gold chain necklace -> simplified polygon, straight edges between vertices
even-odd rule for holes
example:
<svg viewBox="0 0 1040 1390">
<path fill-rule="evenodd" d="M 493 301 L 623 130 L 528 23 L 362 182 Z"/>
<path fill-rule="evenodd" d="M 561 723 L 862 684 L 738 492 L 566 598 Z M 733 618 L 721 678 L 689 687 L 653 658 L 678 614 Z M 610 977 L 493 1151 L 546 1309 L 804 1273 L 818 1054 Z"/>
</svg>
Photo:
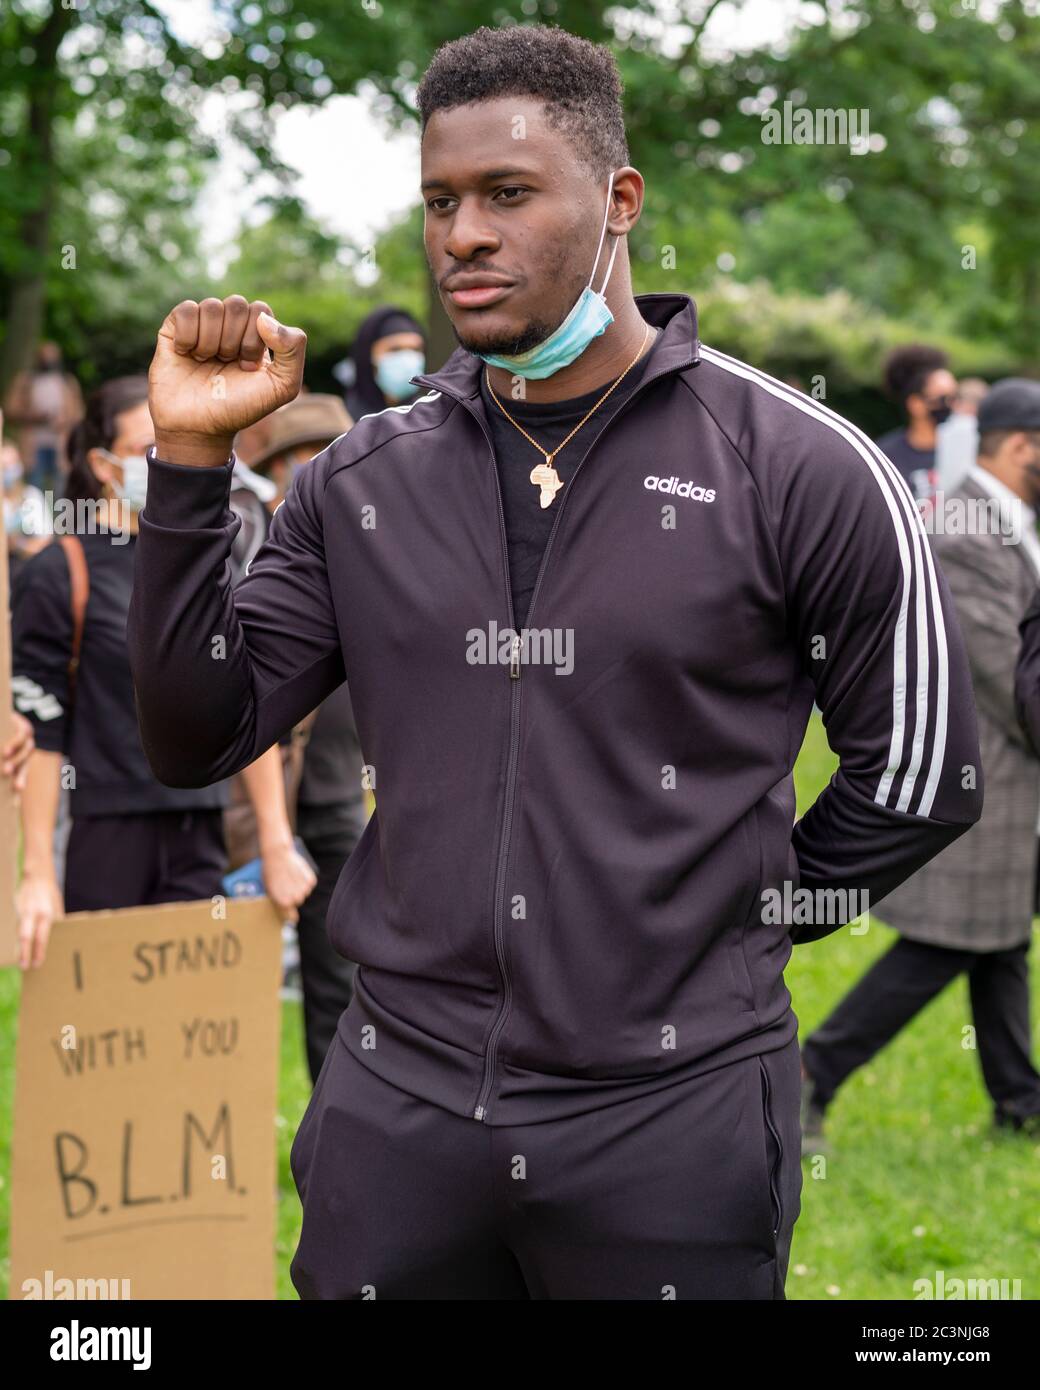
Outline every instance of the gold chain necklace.
<svg viewBox="0 0 1040 1390">
<path fill-rule="evenodd" d="M 485 373 L 488 389 L 496 404 L 506 418 L 544 457 L 545 462 L 534 467 L 529 475 L 531 483 L 540 488 L 540 505 L 543 510 L 550 505 L 563 484 L 553 465 L 553 459 L 616 388 L 643 354 L 651 328 L 647 324 L 639 351 L 622 373 L 556 448 L 548 452 L 508 413 L 491 386 L 490 378 L 487 367 Z"/>
</svg>

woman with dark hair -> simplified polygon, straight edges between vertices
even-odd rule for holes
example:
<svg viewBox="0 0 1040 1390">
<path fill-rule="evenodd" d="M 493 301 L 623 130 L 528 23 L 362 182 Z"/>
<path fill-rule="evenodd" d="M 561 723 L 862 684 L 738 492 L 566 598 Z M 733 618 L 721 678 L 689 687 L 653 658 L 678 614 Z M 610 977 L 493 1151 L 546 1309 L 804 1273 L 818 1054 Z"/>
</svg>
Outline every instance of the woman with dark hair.
<svg viewBox="0 0 1040 1390">
<path fill-rule="evenodd" d="M 899 405 L 905 417 L 905 424 L 884 434 L 876 442 L 906 481 L 918 504 L 931 502 L 938 483 L 935 467 L 937 428 L 950 417 L 957 391 L 957 381 L 949 368 L 947 355 L 943 350 L 926 344 L 911 343 L 895 348 L 887 356 L 884 367 L 884 387 L 889 397 Z"/>
<path fill-rule="evenodd" d="M 362 321 L 345 365 L 346 373 L 336 374 L 346 387 L 345 401 L 348 412 L 355 421 L 367 414 L 380 412 L 386 408 L 412 399 L 422 389 L 411 385 L 411 378 L 425 372 L 425 335 L 420 325 L 411 315 L 395 306 L 385 305 L 374 310 Z"/>
<path fill-rule="evenodd" d="M 126 647 L 126 625 L 132 587 L 138 516 L 144 505 L 147 481 L 146 452 L 154 438 L 145 376 L 116 378 L 92 392 L 84 419 L 70 433 L 66 506 L 56 509 L 56 539 L 23 566 L 12 596 L 14 706 L 31 720 L 37 746 L 29 761 L 22 800 L 24 859 L 17 904 L 22 967 L 42 964 L 53 918 L 66 911 L 99 910 L 205 898 L 221 893 L 226 861 L 222 822 L 227 787 L 173 788 L 159 783 L 152 774 L 141 743 Z M 313 886 L 315 875 L 294 849 L 286 815 L 279 754 L 275 748 L 249 768 L 265 850 L 265 880 L 271 898 L 291 916 Z M 62 789 L 68 789 L 71 821 L 66 857 L 63 901 L 54 858 L 54 835 Z"/>
</svg>

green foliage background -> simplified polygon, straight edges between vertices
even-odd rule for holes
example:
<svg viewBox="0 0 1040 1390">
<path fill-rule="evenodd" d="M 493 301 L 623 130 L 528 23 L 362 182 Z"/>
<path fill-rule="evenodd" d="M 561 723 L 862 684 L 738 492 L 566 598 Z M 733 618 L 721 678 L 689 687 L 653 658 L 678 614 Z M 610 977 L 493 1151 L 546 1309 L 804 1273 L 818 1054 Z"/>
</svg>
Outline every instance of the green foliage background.
<svg viewBox="0 0 1040 1390">
<path fill-rule="evenodd" d="M 308 328 L 311 386 L 330 387 L 329 370 L 372 305 L 392 299 L 424 316 L 430 308 L 420 205 L 380 236 L 375 252 L 378 281 L 363 285 L 353 272 L 366 252 L 314 224 L 270 150 L 277 112 L 363 91 L 389 128 L 415 126 L 414 86 L 436 45 L 485 23 L 550 22 L 613 46 L 623 73 L 632 159 L 647 179 L 648 201 L 632 242 L 637 291 L 678 290 L 699 298 L 705 339 L 781 376 L 826 377 L 829 401 L 875 429 L 891 421 L 875 387 L 882 352 L 896 342 L 921 336 L 948 346 L 960 371 L 988 376 L 1037 370 L 1040 292 L 1035 230 L 1040 221 L 1040 25 L 1037 1 L 865 0 L 796 5 L 786 38 L 769 44 L 742 30 L 738 54 L 710 42 L 718 0 L 682 0 L 666 10 L 651 0 L 612 6 L 580 0 L 440 0 L 213 0 L 222 30 L 200 50 L 190 48 L 151 0 L 93 0 L 89 7 L 66 9 L 55 0 L 13 0 L 0 13 L 0 380 L 24 360 L 42 330 L 60 339 L 85 383 L 147 363 L 160 317 L 179 297 L 236 291 L 269 299 L 283 317 Z M 282 182 L 261 226 L 243 226 L 233 266 L 215 282 L 203 263 L 193 210 L 206 170 L 229 141 Z M 787 101 L 810 108 L 866 110 L 877 150 L 856 156 L 845 145 L 764 145 L 761 114 Z M 206 96 L 216 91 L 230 101 L 220 139 L 203 137 L 196 117 Z M 349 150 L 329 177 L 342 179 L 345 197 L 365 196 L 351 181 Z"/>
</svg>

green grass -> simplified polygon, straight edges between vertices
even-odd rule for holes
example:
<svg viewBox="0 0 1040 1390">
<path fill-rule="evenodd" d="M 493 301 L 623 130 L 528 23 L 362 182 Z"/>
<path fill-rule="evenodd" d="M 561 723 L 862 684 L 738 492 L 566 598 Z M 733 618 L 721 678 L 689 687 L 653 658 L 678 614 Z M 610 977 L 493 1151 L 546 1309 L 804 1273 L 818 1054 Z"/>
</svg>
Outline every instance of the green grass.
<svg viewBox="0 0 1040 1390">
<path fill-rule="evenodd" d="M 296 1299 L 297 1295 L 290 1279 L 289 1265 L 297 1245 L 301 1224 L 301 1208 L 290 1168 L 289 1158 L 292 1141 L 309 1099 L 311 1086 L 304 1045 L 302 1006 L 298 1003 L 285 1001 L 282 1006 L 282 1030 L 277 1125 L 277 1177 L 279 1198 L 276 1219 L 275 1277 L 277 1298 Z"/>
<path fill-rule="evenodd" d="M 971 1021 L 966 979 L 959 979 L 929 1006 L 887 1047 L 845 1083 L 828 1113 L 826 1170 L 815 1174 L 810 1160 L 803 1163 L 802 1213 L 795 1231 L 787 1289 L 789 1299 L 912 1299 L 915 1279 L 944 1277 L 1020 1279 L 1022 1299 L 1040 1298 L 1040 1142 L 1018 1136 L 996 1137 L 975 1051 L 962 1049 L 962 1027 Z M 860 937 L 841 930 L 821 941 L 795 947 L 786 976 L 804 1038 L 897 936 L 871 914 L 870 929 Z M 837 766 L 818 717 L 813 718 L 796 769 L 799 813 L 810 804 Z M 1033 950 L 1031 983 L 1035 1033 L 1040 993 L 1040 966 Z"/>
<path fill-rule="evenodd" d="M 1023 1300 L 1040 1298 L 1040 1141 L 1012 1136 L 996 1138 L 991 1129 L 989 1101 L 981 1081 L 976 1052 L 962 1049 L 962 1027 L 971 1020 L 963 978 L 932 1003 L 896 1040 L 846 1083 L 828 1115 L 828 1153 L 823 1168 L 803 1163 L 802 1213 L 795 1232 L 786 1294 L 792 1299 L 913 1299 L 915 1279 L 936 1277 L 1019 1279 Z M 787 976 L 803 1036 L 817 1024 L 895 937 L 872 916 L 870 930 L 860 937 L 840 930 L 825 940 L 795 948 Z M 295 1298 L 287 1269 L 300 1231 L 299 1206 L 289 1166 L 289 1148 L 309 1095 L 299 1004 L 285 1003 L 283 1009 L 277 1133 L 279 1196 L 275 1253 L 278 1297 Z M 19 981 L 17 970 L 0 971 L 0 1039 L 6 1061 L 0 1075 L 0 1280 L 6 1292 L 13 1067 Z M 837 765 L 815 716 L 795 770 L 800 811 L 809 805 Z M 1040 998 L 1040 964 L 1032 952 L 1034 1021 Z"/>
</svg>

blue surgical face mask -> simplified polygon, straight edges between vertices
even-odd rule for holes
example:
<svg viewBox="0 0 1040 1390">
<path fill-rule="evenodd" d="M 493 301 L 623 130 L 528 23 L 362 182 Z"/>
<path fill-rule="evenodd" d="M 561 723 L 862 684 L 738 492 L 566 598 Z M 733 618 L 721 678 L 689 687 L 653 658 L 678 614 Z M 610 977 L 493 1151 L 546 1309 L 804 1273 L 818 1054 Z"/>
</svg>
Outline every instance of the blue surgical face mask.
<svg viewBox="0 0 1040 1390">
<path fill-rule="evenodd" d="M 534 348 L 515 356 L 476 354 L 485 362 L 527 379 L 544 379 L 572 363 L 613 321 L 613 316 L 603 296 L 610 277 L 620 238 L 616 238 L 604 280 L 598 292 L 592 290 L 592 280 L 605 237 L 614 175 L 611 171 L 602 228 L 589 282 L 567 316 L 555 331 Z"/>
<path fill-rule="evenodd" d="M 411 378 L 425 372 L 425 357 L 423 352 L 413 349 L 398 349 L 386 353 L 379 361 L 375 369 L 375 379 L 380 389 L 388 398 L 399 399 L 414 393 L 417 388 L 411 385 Z"/>
<path fill-rule="evenodd" d="M 113 476 L 112 487 L 117 496 L 124 501 L 131 510 L 138 512 L 142 510 L 145 504 L 148 476 L 148 465 L 145 455 L 118 458 L 107 450 L 99 450 L 122 469 L 123 481 L 120 485 Z"/>
</svg>

